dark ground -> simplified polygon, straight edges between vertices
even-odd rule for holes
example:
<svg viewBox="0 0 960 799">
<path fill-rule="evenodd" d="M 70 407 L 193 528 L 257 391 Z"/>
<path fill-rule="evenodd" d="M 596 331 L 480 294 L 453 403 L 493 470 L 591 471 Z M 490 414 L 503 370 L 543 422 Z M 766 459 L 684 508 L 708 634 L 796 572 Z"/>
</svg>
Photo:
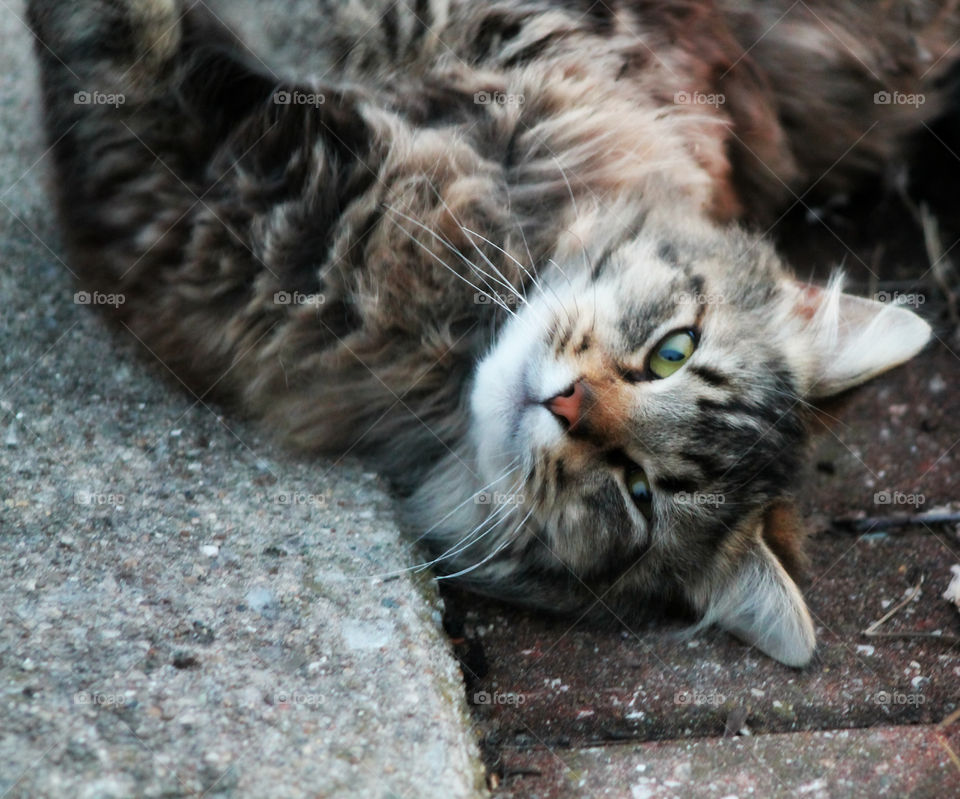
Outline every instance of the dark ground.
<svg viewBox="0 0 960 799">
<path fill-rule="evenodd" d="M 960 796 L 960 689 L 960 613 L 941 596 L 950 580 L 950 565 L 960 563 L 960 524 L 921 523 L 890 527 L 876 520 L 918 512 L 960 512 L 960 496 L 955 479 L 960 451 L 960 340 L 944 289 L 933 277 L 916 211 L 923 201 L 938 221 L 946 261 L 960 262 L 960 204 L 951 192 L 960 175 L 960 128 L 948 121 L 920 138 L 909 200 L 878 183 L 846 204 L 825 208 L 804 197 L 772 231 L 799 276 L 823 280 L 840 264 L 848 275 L 848 290 L 870 297 L 881 291 L 918 295 L 919 312 L 934 325 L 936 338 L 917 359 L 851 394 L 829 413 L 806 475 L 799 476 L 796 497 L 811 527 L 809 578 L 803 587 L 817 626 L 818 658 L 804 670 L 788 669 L 716 630 L 691 640 L 677 640 L 680 622 L 652 622 L 635 628 L 613 620 L 607 630 L 528 612 L 447 590 L 447 626 L 461 655 L 471 705 L 497 797 L 662 796 Z M 919 593 L 879 629 L 911 636 L 867 637 L 862 631 L 898 604 L 922 580 Z M 886 491 L 922 496 L 922 504 L 877 504 L 874 493 Z M 960 287 L 955 268 L 949 286 Z"/>
</svg>

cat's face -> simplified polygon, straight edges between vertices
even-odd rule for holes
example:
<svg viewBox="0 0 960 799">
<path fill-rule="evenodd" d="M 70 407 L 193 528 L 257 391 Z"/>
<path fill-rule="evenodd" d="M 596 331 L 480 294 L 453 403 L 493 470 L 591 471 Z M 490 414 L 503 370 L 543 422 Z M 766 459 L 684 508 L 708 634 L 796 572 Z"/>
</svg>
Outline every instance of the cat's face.
<svg viewBox="0 0 960 799">
<path fill-rule="evenodd" d="M 800 594 L 764 539 L 783 542 L 783 531 L 765 530 L 773 503 L 790 492 L 803 454 L 807 400 L 840 391 L 908 358 L 926 342 L 930 328 L 909 312 L 830 291 L 802 287 L 789 277 L 768 247 L 740 233 L 703 232 L 693 236 L 646 235 L 609 250 L 593 264 L 560 263 L 517 311 L 478 370 L 472 396 L 473 428 L 482 479 L 494 482 L 493 496 L 510 503 L 518 539 L 533 535 L 551 556 L 551 566 L 589 581 L 593 575 L 625 573 L 620 585 L 648 595 L 678 587 L 700 611 L 786 663 L 806 663 L 814 646 L 812 627 Z"/>
</svg>

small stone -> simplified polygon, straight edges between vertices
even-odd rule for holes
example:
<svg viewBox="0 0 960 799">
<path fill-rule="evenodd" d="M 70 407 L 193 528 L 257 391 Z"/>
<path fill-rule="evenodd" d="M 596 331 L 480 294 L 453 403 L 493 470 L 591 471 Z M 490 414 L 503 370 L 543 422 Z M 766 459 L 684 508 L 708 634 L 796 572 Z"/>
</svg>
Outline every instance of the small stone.
<svg viewBox="0 0 960 799">
<path fill-rule="evenodd" d="M 200 663 L 199 660 L 191 653 L 183 651 L 178 651 L 173 655 L 172 665 L 177 669 L 186 669 L 199 667 Z"/>
<path fill-rule="evenodd" d="M 951 565 L 951 571 L 952 577 L 942 597 L 952 603 L 960 610 L 960 565 Z"/>
<path fill-rule="evenodd" d="M 193 636 L 196 641 L 201 644 L 207 645 L 211 643 L 215 640 L 215 635 L 212 628 L 200 621 L 193 621 Z"/>
<path fill-rule="evenodd" d="M 220 551 L 219 546 L 215 545 L 204 545 L 200 547 L 201 553 L 207 557 L 212 558 L 217 557 Z"/>
<path fill-rule="evenodd" d="M 276 598 L 272 591 L 264 587 L 256 587 L 249 590 L 244 597 L 247 606 L 255 612 L 260 613 L 276 604 Z"/>
<path fill-rule="evenodd" d="M 342 623 L 342 633 L 348 648 L 355 650 L 374 650 L 386 646 L 392 641 L 395 631 L 393 625 L 385 622 L 371 622 L 356 620 L 347 620 Z"/>
</svg>

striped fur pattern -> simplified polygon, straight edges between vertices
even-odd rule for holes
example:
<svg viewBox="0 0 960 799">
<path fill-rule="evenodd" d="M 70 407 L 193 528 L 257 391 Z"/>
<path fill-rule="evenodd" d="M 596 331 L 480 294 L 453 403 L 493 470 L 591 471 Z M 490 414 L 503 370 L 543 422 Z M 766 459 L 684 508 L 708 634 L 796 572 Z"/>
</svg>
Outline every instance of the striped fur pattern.
<svg viewBox="0 0 960 799">
<path fill-rule="evenodd" d="M 317 3 L 316 59 L 327 66 L 320 81 L 274 77 L 204 4 L 174 0 L 31 0 L 59 211 L 71 265 L 87 290 L 126 295 L 115 317 L 199 394 L 234 402 L 302 451 L 364 456 L 396 484 L 405 525 L 434 552 L 433 567 L 480 591 L 552 609 L 577 610 L 597 601 L 622 613 L 676 599 L 787 664 L 803 665 L 814 650 L 813 626 L 790 572 L 802 561 L 801 534 L 788 502 L 809 430 L 808 401 L 847 389 L 913 356 L 927 340 L 929 328 L 910 312 L 795 282 L 767 242 L 737 224 L 765 219 L 837 161 L 823 185 L 833 191 L 894 157 L 909 132 L 938 112 L 958 21 L 950 6 L 921 1 L 893 3 L 883 19 L 850 3 L 757 1 L 387 0 Z M 665 335 L 688 330 L 697 348 L 678 372 L 657 380 L 647 366 Z M 544 404 L 573 387 L 586 398 L 574 425 Z M 877 91 L 925 92 L 924 105 L 874 103 Z M 641 508 L 627 482 L 640 468 L 652 494 Z"/>
</svg>

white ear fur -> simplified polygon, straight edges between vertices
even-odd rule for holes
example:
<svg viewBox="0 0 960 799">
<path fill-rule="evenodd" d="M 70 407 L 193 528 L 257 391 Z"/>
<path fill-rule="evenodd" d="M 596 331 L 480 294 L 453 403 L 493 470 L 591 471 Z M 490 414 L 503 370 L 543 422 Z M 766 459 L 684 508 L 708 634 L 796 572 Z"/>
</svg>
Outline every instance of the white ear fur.
<svg viewBox="0 0 960 799">
<path fill-rule="evenodd" d="M 712 589 L 706 596 L 706 608 L 698 628 L 716 624 L 786 665 L 798 667 L 806 665 L 810 660 L 816 644 L 813 624 L 799 589 L 762 539 L 755 544 L 738 565 L 734 574 L 723 584 Z"/>
<path fill-rule="evenodd" d="M 794 341 L 786 343 L 795 361 L 794 365 L 804 382 L 803 389 L 806 396 L 816 398 L 836 394 L 861 383 L 912 358 L 924 347 L 931 335 L 931 327 L 916 314 L 901 306 L 853 296 L 841 292 L 842 279 L 836 276 L 826 289 L 791 281 L 786 284 L 789 322 L 783 330 Z"/>
</svg>

